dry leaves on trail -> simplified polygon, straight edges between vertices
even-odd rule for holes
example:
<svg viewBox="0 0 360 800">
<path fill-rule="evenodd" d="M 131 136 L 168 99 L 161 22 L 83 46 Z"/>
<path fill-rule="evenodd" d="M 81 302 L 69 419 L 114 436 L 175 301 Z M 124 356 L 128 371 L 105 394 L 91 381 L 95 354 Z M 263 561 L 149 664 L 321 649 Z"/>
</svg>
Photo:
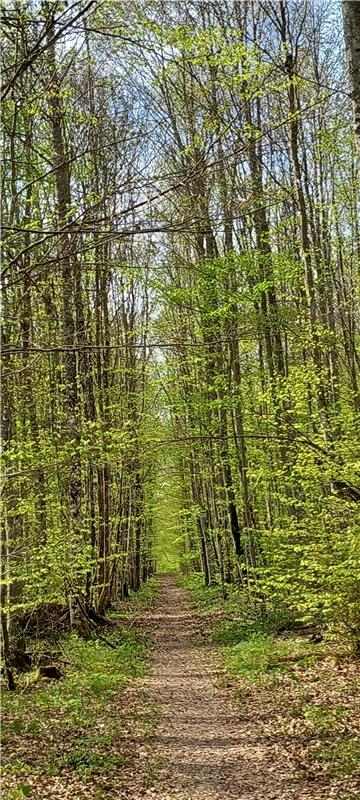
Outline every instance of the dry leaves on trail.
<svg viewBox="0 0 360 800">
<path fill-rule="evenodd" d="M 119 696 L 99 723 L 89 729 L 79 729 L 68 733 L 54 724 L 44 728 L 42 734 L 33 735 L 13 734 L 11 748 L 5 746 L 3 756 L 7 762 L 20 768 L 13 774 L 5 768 L 4 799 L 21 797 L 19 787 L 24 786 L 33 800 L 91 800 L 108 797 L 124 800 L 129 796 L 129 786 L 141 797 L 152 779 L 150 766 L 152 759 L 149 743 L 149 718 L 153 715 L 142 693 L 135 686 L 120 689 Z M 114 737 L 114 718 L 117 732 Z"/>
<path fill-rule="evenodd" d="M 209 619 L 192 610 L 186 591 L 177 587 L 173 576 L 164 576 L 160 582 L 160 591 L 148 612 L 138 614 L 134 626 L 152 639 L 152 664 L 150 674 L 127 682 L 112 702 L 104 706 L 87 739 L 88 729 L 72 731 L 67 738 L 56 720 L 35 737 L 15 733 L 11 740 L 21 760 L 34 768 L 34 775 L 26 774 L 22 780 L 29 786 L 33 800 L 97 800 L 101 798 L 136 800 L 147 797 L 163 800 L 360 800 L 360 781 L 355 769 L 351 769 L 352 748 L 360 729 L 359 666 L 351 659 L 336 663 L 330 656 L 307 668 L 294 665 L 291 676 L 285 673 L 277 677 L 276 685 L 251 685 L 243 680 L 229 678 L 219 666 L 218 649 L 209 639 Z M 49 754 L 53 752 L 61 755 L 61 768 L 57 774 L 48 775 Z M 344 774 L 335 769 L 339 745 L 350 741 L 349 752 L 340 752 Z M 9 775 L 6 782 L 10 790 L 20 783 Z M 96 770 L 96 755 L 103 758 L 104 770 Z M 91 757 L 95 758 L 94 768 L 86 775 L 86 765 L 91 766 Z M 79 774 L 82 756 L 85 760 L 85 773 Z"/>
<path fill-rule="evenodd" d="M 298 690 L 291 696 L 294 682 L 289 682 L 289 691 L 284 680 L 277 699 L 272 692 L 259 687 L 242 686 L 240 701 L 225 685 L 216 660 L 216 649 L 203 634 L 202 628 L 208 630 L 209 620 L 196 614 L 190 606 L 186 592 L 178 588 L 172 575 L 162 578 L 162 590 L 155 600 L 151 613 L 145 616 L 143 624 L 152 634 L 154 650 L 152 672 L 145 682 L 150 701 L 160 703 L 162 711 L 154 740 L 154 747 L 162 763 L 157 784 L 146 792 L 160 800 L 251 800 L 321 800 L 340 797 L 338 781 L 326 778 L 326 786 L 320 773 L 315 776 L 298 763 L 303 747 L 304 731 L 292 731 L 293 718 L 289 711 L 299 699 Z M 344 797 L 353 797 L 353 783 L 351 779 L 342 782 Z M 139 800 L 136 791 L 130 794 L 131 800 Z"/>
</svg>

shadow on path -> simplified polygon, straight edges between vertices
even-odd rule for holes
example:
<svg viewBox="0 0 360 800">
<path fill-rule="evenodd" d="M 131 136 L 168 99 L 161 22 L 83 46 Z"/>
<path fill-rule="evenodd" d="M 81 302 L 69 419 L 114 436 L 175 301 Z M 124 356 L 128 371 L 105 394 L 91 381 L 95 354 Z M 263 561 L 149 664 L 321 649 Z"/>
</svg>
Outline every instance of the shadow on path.
<svg viewBox="0 0 360 800">
<path fill-rule="evenodd" d="M 161 588 L 150 612 L 142 619 L 142 626 L 150 630 L 153 644 L 153 665 L 151 673 L 143 683 L 152 702 L 160 708 L 160 720 L 151 743 L 152 752 L 161 764 L 157 783 L 146 791 L 146 795 L 162 800 L 281 800 L 309 798 L 295 783 L 281 751 L 281 737 L 271 737 L 262 727 L 264 715 L 261 709 L 248 710 L 243 714 L 240 704 L 233 699 L 229 691 L 217 685 L 213 648 L 201 641 L 201 619 L 191 608 L 186 591 L 177 587 L 175 575 L 161 576 Z"/>
</svg>

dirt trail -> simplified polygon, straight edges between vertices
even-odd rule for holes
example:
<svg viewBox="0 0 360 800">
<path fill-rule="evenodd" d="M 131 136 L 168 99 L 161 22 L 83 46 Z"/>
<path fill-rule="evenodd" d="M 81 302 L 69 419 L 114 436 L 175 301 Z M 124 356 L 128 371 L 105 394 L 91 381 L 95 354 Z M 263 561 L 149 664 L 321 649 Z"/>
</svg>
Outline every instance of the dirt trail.
<svg viewBox="0 0 360 800">
<path fill-rule="evenodd" d="M 158 783 L 145 793 L 160 800 L 259 800 L 285 800 L 312 796 L 307 793 L 303 793 L 293 780 L 276 738 L 271 736 L 265 718 L 263 728 L 261 714 L 257 709 L 244 711 L 239 703 L 231 698 L 231 692 L 218 686 L 213 648 L 206 643 L 198 632 L 199 618 L 190 607 L 187 593 L 176 586 L 175 577 L 165 575 L 161 580 L 161 589 L 144 623 L 151 628 L 154 647 L 153 670 L 144 683 L 152 703 L 160 707 L 160 715 L 155 737 L 151 743 L 153 754 L 161 760 Z"/>
</svg>

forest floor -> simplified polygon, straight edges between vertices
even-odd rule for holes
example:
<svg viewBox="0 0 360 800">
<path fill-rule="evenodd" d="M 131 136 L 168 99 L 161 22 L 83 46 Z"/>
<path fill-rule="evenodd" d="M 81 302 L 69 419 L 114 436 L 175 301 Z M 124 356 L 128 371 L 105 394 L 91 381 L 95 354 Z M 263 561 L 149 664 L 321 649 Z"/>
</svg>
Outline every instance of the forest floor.
<svg viewBox="0 0 360 800">
<path fill-rule="evenodd" d="M 339 654 L 326 645 L 257 637 L 224 647 L 211 634 L 223 617 L 217 606 L 202 613 L 174 575 L 160 576 L 158 592 L 126 620 L 130 629 L 120 643 L 120 657 L 100 645 L 96 672 L 98 683 L 82 684 L 80 698 L 73 688 L 66 690 L 67 678 L 57 683 L 49 706 L 49 689 L 41 705 L 38 690 L 20 693 L 14 713 L 6 700 L 5 719 L 5 800 L 29 796 L 35 800 L 93 800 L 100 798 L 135 800 L 148 796 L 161 800 L 351 800 L 360 798 L 359 665 L 346 653 Z M 116 663 L 121 664 L 122 678 L 116 682 Z M 84 681 L 92 664 L 85 664 Z M 111 695 L 107 694 L 109 680 L 113 680 Z"/>
<path fill-rule="evenodd" d="M 285 646 L 285 656 L 291 666 L 291 677 L 282 671 L 261 683 L 259 670 L 254 683 L 229 678 L 226 659 L 220 657 L 222 649 L 210 639 L 214 613 L 200 614 L 189 601 L 189 594 L 177 586 L 175 576 L 162 577 L 161 590 L 155 599 L 150 613 L 142 622 L 151 628 L 154 650 L 151 674 L 142 683 L 151 702 L 160 705 L 161 713 L 154 737 L 152 755 L 158 762 L 157 783 L 145 793 L 161 800 L 304 800 L 360 798 L 360 740 L 345 718 L 350 710 L 355 728 L 359 720 L 359 667 L 351 661 L 334 670 L 333 656 L 326 649 L 317 663 L 312 657 L 301 661 L 303 643 L 300 644 L 300 666 L 296 674 L 299 653 Z M 348 748 L 347 758 L 330 748 L 341 733 Z M 309 742 L 317 750 L 324 745 L 324 761 L 335 769 L 328 770 L 308 749 Z M 311 700 L 315 700 L 315 715 L 305 715 Z M 254 672 L 254 656 L 251 651 L 250 666 Z M 138 794 L 130 792 L 131 800 L 137 800 Z"/>
</svg>

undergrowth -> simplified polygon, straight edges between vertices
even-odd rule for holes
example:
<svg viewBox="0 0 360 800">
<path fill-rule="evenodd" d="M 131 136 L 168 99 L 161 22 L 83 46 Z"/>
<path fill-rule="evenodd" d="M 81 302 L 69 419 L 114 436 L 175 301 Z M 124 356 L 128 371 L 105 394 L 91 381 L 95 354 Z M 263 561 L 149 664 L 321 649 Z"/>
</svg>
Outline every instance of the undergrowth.
<svg viewBox="0 0 360 800">
<path fill-rule="evenodd" d="M 128 598 L 120 603 L 118 608 L 115 608 L 108 612 L 107 616 L 108 616 L 112 619 L 121 617 L 130 618 L 142 613 L 146 610 L 158 591 L 158 580 L 155 576 L 147 580 L 140 588 L 137 592 L 131 592 Z"/>
<path fill-rule="evenodd" d="M 275 609 L 267 607 L 261 603 L 250 593 L 245 593 L 244 590 L 233 584 L 215 584 L 209 587 L 204 587 L 203 573 L 194 573 L 187 575 L 180 575 L 178 579 L 178 585 L 190 592 L 191 600 L 200 614 L 206 614 L 214 612 L 222 617 L 219 623 L 214 622 L 214 640 L 220 643 L 229 644 L 249 638 L 253 633 L 263 633 L 276 632 L 282 628 L 291 628 L 296 622 L 294 615 L 288 609 L 282 608 Z"/>
<path fill-rule="evenodd" d="M 290 739 L 289 750 L 296 769 L 313 779 L 319 775 L 330 781 L 354 781 L 360 774 L 360 684 L 359 665 L 351 654 L 351 646 L 334 641 L 317 631 L 313 637 L 306 627 L 299 633 L 297 619 L 285 609 L 266 609 L 256 604 L 238 588 L 231 586 L 204 587 L 202 574 L 193 574 L 179 577 L 179 584 L 189 591 L 192 602 L 200 615 L 207 615 L 211 622 L 212 640 L 219 645 L 217 653 L 221 682 L 234 690 L 243 704 L 249 701 L 266 703 L 270 717 L 274 719 L 274 729 Z M 299 740 L 293 744 L 295 730 L 299 733 Z M 295 750 L 301 746 L 301 759 Z"/>
<path fill-rule="evenodd" d="M 18 691 L 10 693 L 3 692 L 3 714 L 10 713 L 12 729 L 27 734 L 29 724 L 34 734 L 35 715 L 41 721 L 40 726 L 47 726 L 46 714 L 56 714 L 57 723 L 67 728 L 83 724 L 91 724 L 99 709 L 105 701 L 110 700 L 128 677 L 135 677 L 142 674 L 145 667 L 146 645 L 138 640 L 136 633 L 132 630 L 117 631 L 107 635 L 107 639 L 117 649 L 113 649 L 95 636 L 87 641 L 74 634 L 68 636 L 62 641 L 63 659 L 68 663 L 63 680 L 57 681 L 39 681 L 37 671 L 23 675 Z M 3 731 L 6 735 L 7 726 L 5 722 Z"/>
<path fill-rule="evenodd" d="M 57 682 L 40 679 L 37 671 L 26 673 L 18 679 L 18 689 L 14 692 L 2 691 L 3 722 L 2 726 L 4 791 L 9 793 L 2 795 L 10 800 L 32 793 L 28 775 L 44 775 L 50 778 L 70 770 L 83 778 L 119 770 L 124 762 L 124 756 L 114 745 L 121 735 L 122 721 L 118 714 L 117 703 L 120 690 L 129 679 L 140 677 L 146 673 L 148 658 L 148 644 L 143 635 L 128 626 L 128 622 L 147 607 L 157 590 L 157 581 L 153 579 L 127 600 L 122 611 L 110 613 L 113 623 L 118 618 L 119 624 L 101 633 L 106 642 L 95 634 L 87 640 L 73 634 L 66 635 L 61 641 L 63 678 Z M 148 719 L 144 718 L 144 728 L 149 728 Z"/>
</svg>

